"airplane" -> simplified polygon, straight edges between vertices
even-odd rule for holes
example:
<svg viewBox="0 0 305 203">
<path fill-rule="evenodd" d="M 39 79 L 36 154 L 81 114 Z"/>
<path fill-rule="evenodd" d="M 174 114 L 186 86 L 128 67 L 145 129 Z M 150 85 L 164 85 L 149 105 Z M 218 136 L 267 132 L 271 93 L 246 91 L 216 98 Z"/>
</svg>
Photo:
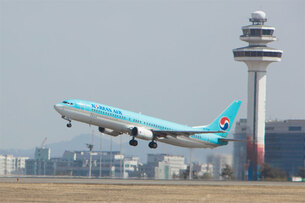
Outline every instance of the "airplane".
<svg viewBox="0 0 305 203">
<path fill-rule="evenodd" d="M 135 113 L 130 111 L 124 110 L 106 105 L 88 101 L 75 99 L 70 99 L 54 105 L 55 110 L 62 116 L 62 118 L 68 121 L 67 127 L 72 127 L 71 121 L 73 120 L 92 125 L 98 126 L 98 130 L 102 133 L 112 136 L 118 136 L 122 134 L 128 134 L 132 137 L 129 143 L 132 146 L 137 146 L 138 142 L 135 138 L 150 141 L 148 145 L 151 149 L 157 149 L 157 141 L 177 146 L 189 148 L 213 148 L 225 145 L 227 145 L 229 141 L 237 141 L 239 140 L 229 139 L 226 138 L 242 102 L 238 100 L 233 101 L 213 122 L 208 125 L 192 127 L 144 115 L 140 113 Z"/>
</svg>

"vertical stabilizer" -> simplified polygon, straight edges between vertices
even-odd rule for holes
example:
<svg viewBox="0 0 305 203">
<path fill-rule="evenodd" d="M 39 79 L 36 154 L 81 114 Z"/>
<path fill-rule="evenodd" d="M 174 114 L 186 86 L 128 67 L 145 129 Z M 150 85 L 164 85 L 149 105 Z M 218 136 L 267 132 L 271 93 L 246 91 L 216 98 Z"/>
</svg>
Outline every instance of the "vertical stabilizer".
<svg viewBox="0 0 305 203">
<path fill-rule="evenodd" d="M 226 131 L 226 133 L 218 133 L 217 135 L 224 137 L 226 137 L 228 134 L 235 119 L 241 104 L 241 101 L 237 100 L 235 100 L 232 104 L 225 109 L 213 122 L 203 128 L 213 131 Z"/>
</svg>

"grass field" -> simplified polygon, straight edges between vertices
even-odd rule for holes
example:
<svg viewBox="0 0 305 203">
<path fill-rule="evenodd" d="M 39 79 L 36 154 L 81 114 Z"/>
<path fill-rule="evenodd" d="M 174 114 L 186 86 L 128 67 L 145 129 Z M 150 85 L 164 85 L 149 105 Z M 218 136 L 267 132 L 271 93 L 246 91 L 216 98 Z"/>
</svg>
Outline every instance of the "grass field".
<svg viewBox="0 0 305 203">
<path fill-rule="evenodd" d="M 232 186 L 228 185 L 224 186 L 196 186 L 158 185 L 114 185 L 92 184 L 77 184 L 55 183 L 0 183 L 0 202 L 271 202 L 275 203 L 282 202 L 305 202 L 305 187 L 297 186 Z"/>
</svg>

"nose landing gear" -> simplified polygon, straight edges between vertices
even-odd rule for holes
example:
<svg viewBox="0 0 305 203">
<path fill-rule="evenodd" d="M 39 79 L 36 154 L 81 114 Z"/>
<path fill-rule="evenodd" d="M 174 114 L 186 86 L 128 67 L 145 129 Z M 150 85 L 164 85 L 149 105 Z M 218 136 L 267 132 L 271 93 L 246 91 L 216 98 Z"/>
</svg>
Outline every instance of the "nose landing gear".
<svg viewBox="0 0 305 203">
<path fill-rule="evenodd" d="M 63 119 L 68 121 L 69 122 L 66 126 L 69 128 L 71 128 L 72 127 L 71 120 L 68 118 L 64 116 L 62 116 Z"/>
</svg>

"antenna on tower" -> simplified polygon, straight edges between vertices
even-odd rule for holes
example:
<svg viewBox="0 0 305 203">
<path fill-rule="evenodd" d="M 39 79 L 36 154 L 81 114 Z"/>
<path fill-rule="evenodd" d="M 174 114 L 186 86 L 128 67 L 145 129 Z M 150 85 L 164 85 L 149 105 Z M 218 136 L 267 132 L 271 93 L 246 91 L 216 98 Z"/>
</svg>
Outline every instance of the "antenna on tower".
<svg viewBox="0 0 305 203">
<path fill-rule="evenodd" d="M 251 18 L 248 20 L 254 24 L 252 25 L 264 25 L 264 21 L 265 22 L 267 21 L 266 14 L 265 12 L 261 11 L 256 11 L 252 13 L 251 14 Z"/>
<path fill-rule="evenodd" d="M 86 144 L 87 147 L 90 151 L 91 153 L 94 145 L 90 144 Z"/>
<path fill-rule="evenodd" d="M 89 178 L 91 178 L 91 174 L 92 162 L 92 150 L 94 145 L 92 144 L 86 144 L 86 145 L 89 150 L 89 175 L 88 173 Z"/>
</svg>

